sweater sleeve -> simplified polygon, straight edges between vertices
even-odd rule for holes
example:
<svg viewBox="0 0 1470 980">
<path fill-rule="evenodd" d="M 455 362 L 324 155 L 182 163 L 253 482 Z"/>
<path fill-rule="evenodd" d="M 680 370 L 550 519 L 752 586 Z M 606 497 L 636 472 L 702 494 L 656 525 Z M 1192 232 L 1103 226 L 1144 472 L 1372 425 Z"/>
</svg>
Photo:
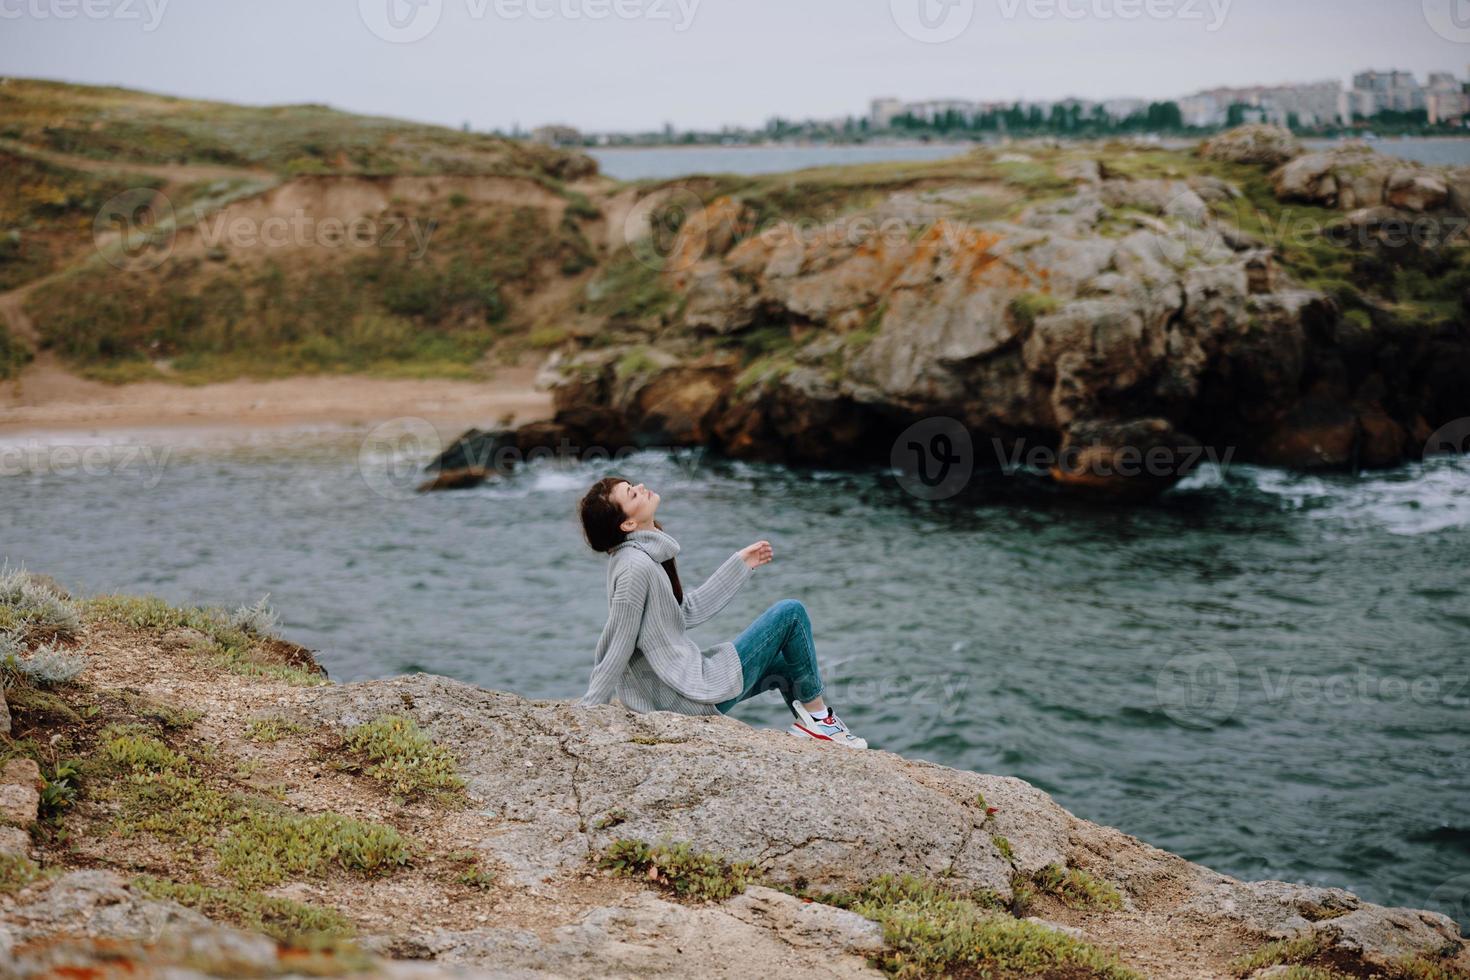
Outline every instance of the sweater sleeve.
<svg viewBox="0 0 1470 980">
<path fill-rule="evenodd" d="M 731 555 L 700 587 L 685 592 L 682 607 L 686 628 L 697 626 L 711 618 L 724 608 L 742 585 L 749 579 L 752 571 L 738 552 Z"/>
<path fill-rule="evenodd" d="M 648 584 L 646 570 L 635 567 L 623 569 L 614 581 L 610 596 L 608 619 L 597 645 L 594 667 L 586 694 L 577 703 L 580 707 L 608 703 L 614 695 L 635 649 L 644 613 Z"/>
</svg>

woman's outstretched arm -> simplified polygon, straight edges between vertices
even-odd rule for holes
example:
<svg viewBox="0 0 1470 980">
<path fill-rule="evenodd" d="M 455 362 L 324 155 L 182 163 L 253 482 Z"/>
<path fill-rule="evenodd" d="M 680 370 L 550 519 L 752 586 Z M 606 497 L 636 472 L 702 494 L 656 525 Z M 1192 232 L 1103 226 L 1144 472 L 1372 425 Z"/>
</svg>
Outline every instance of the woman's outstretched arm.
<svg viewBox="0 0 1470 980">
<path fill-rule="evenodd" d="M 694 627 L 710 619 L 722 609 L 749 578 L 754 567 L 772 560 L 769 542 L 761 541 L 733 554 L 699 587 L 685 592 L 682 606 L 686 627 Z"/>
<path fill-rule="evenodd" d="M 624 568 L 614 581 L 610 599 L 608 619 L 597 645 L 595 663 L 587 693 L 577 702 L 580 707 L 608 703 L 615 694 L 619 682 L 635 649 L 643 617 L 648 587 L 647 569 L 636 567 Z"/>
</svg>

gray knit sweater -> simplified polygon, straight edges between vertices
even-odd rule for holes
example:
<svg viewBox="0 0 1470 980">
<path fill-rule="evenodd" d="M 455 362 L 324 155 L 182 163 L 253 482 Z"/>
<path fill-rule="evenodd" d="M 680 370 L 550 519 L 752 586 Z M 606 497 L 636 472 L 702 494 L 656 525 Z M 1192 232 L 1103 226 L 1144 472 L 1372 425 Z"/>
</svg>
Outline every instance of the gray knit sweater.
<svg viewBox="0 0 1470 980">
<path fill-rule="evenodd" d="M 615 695 L 627 708 L 639 712 L 665 710 L 694 715 L 717 714 L 716 704 L 733 698 L 743 690 L 742 667 L 733 642 L 726 642 L 701 650 L 685 631 L 717 615 L 752 573 L 738 552 L 730 556 L 701 587 L 685 591 L 682 605 L 675 600 L 672 585 L 660 563 L 679 554 L 679 542 L 660 529 L 634 531 L 610 552 L 607 576 L 609 616 L 596 648 L 595 663 L 588 690 L 579 705 L 606 704 Z"/>
</svg>

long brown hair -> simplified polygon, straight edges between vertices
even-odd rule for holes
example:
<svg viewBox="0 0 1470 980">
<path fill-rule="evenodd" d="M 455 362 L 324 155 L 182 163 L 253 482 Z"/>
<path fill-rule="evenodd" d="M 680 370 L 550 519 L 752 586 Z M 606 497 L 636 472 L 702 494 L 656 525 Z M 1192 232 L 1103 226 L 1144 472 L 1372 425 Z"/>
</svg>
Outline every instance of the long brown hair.
<svg viewBox="0 0 1470 980">
<path fill-rule="evenodd" d="M 627 538 L 627 533 L 620 526 L 628 517 L 620 505 L 611 498 L 611 492 L 616 485 L 630 482 L 625 477 L 609 476 L 598 481 L 589 489 L 580 502 L 578 509 L 586 540 L 593 550 L 607 553 Z M 669 579 L 676 601 L 682 604 L 683 594 L 675 560 L 671 557 L 661 563 Z M 655 527 L 662 529 L 662 525 L 655 520 Z"/>
</svg>

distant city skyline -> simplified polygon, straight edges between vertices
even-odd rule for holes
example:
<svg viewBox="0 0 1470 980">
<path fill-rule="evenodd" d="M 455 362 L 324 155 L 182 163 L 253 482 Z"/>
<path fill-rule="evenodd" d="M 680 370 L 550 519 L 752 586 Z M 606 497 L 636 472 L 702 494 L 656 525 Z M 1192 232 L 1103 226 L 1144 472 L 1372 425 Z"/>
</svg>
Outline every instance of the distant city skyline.
<svg viewBox="0 0 1470 980">
<path fill-rule="evenodd" d="M 1016 0 L 586 0 L 416 0 L 343 0 L 323 6 L 268 0 L 245 5 L 204 4 L 198 0 L 95 0 L 83 16 L 79 0 L 0 0 L 0 73 L 138 88 L 166 94 L 256 104 L 319 102 L 347 110 L 488 130 L 562 123 L 593 132 L 761 126 L 768 117 L 817 118 L 864 114 L 869 100 L 880 94 L 913 101 L 946 97 L 993 101 L 1165 99 L 1219 87 L 1267 86 L 1333 78 L 1345 85 L 1362 69 L 1466 73 L 1470 41 L 1445 14 L 1452 0 Z M 958 12 L 959 20 L 914 19 L 919 3 L 929 15 Z"/>
</svg>

